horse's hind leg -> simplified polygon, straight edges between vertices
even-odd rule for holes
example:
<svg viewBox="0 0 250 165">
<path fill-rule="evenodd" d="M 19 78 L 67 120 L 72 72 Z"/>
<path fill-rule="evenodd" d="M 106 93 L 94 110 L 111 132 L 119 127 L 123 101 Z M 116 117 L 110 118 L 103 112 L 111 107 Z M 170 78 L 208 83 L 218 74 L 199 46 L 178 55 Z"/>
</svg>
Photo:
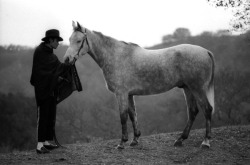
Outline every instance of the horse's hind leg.
<svg viewBox="0 0 250 165">
<path fill-rule="evenodd" d="M 195 98 L 191 92 L 186 86 L 184 89 L 185 99 L 186 97 L 186 99 L 188 115 L 188 121 L 184 130 L 180 137 L 175 141 L 174 146 L 182 146 L 182 141 L 183 141 L 188 138 L 189 134 L 190 131 L 197 114 L 198 114 L 199 111 L 198 110 L 197 104 Z"/>
<path fill-rule="evenodd" d="M 130 146 L 134 146 L 138 144 L 138 140 L 141 134 L 141 133 L 138 129 L 137 115 L 136 112 L 134 101 L 133 95 L 129 95 L 129 116 L 131 120 L 133 127 L 134 132 L 134 136 L 133 140 L 130 144 Z"/>
<path fill-rule="evenodd" d="M 204 139 L 201 145 L 202 148 L 208 148 L 210 147 L 210 143 L 209 141 L 211 138 L 211 125 L 212 109 L 213 109 L 209 102 L 207 97 L 205 93 L 206 92 L 202 90 L 201 92 L 194 93 L 198 104 L 199 108 L 202 109 L 203 112 L 206 120 L 206 131 Z"/>
</svg>

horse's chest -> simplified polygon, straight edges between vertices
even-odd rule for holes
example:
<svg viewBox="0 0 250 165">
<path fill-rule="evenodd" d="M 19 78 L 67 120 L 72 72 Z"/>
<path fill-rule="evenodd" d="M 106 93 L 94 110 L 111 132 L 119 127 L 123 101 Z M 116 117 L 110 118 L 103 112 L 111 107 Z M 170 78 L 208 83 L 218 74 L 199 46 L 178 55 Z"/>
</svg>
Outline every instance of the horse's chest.
<svg viewBox="0 0 250 165">
<path fill-rule="evenodd" d="M 104 78 L 106 82 L 107 87 L 111 92 L 115 92 L 115 91 L 117 87 L 117 79 L 115 70 L 112 66 L 112 68 L 108 67 L 104 68 L 103 67 L 103 72 Z"/>
<path fill-rule="evenodd" d="M 131 75 L 128 69 L 126 69 L 120 66 L 120 67 L 105 68 L 103 69 L 103 73 L 107 86 L 107 87 L 110 91 L 115 92 L 120 89 L 124 89 L 127 83 L 131 77 Z"/>
</svg>

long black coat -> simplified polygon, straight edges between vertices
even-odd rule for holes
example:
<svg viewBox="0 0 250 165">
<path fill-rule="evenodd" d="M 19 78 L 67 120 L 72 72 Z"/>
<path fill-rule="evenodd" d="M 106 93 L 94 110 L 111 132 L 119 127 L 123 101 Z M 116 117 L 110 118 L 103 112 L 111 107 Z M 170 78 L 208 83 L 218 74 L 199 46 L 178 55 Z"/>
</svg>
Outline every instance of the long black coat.
<svg viewBox="0 0 250 165">
<path fill-rule="evenodd" d="M 63 63 L 60 62 L 55 54 L 53 54 L 53 49 L 46 46 L 45 43 L 41 43 L 35 50 L 33 58 L 33 64 L 31 77 L 30 82 L 35 88 L 35 93 L 36 101 L 38 106 L 45 100 L 51 96 L 53 96 L 57 84 L 58 78 L 61 74 L 62 75 L 69 70 L 72 65 Z"/>
</svg>

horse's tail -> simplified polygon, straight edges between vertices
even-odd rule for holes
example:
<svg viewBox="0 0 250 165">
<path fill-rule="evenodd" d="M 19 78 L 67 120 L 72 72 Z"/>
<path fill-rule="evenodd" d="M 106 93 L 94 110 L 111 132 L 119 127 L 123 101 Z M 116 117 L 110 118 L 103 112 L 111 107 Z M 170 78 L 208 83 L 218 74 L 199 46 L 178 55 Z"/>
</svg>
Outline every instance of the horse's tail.
<svg viewBox="0 0 250 165">
<path fill-rule="evenodd" d="M 208 55 L 209 55 L 212 61 L 212 71 L 211 69 L 212 73 L 211 78 L 209 83 L 207 92 L 206 93 L 208 100 L 213 109 L 212 108 L 212 113 L 213 115 L 215 111 L 214 96 L 214 79 L 215 65 L 214 58 L 213 54 L 209 51 L 208 50 Z"/>
</svg>

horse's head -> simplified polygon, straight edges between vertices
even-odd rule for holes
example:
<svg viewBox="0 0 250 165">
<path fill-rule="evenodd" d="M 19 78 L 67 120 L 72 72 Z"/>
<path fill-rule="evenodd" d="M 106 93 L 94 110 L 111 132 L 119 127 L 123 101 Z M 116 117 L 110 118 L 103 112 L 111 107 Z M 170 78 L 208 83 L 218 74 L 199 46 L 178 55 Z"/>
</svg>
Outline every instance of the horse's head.
<svg viewBox="0 0 250 165">
<path fill-rule="evenodd" d="M 64 62 L 70 62 L 74 60 L 76 60 L 81 56 L 85 55 L 89 51 L 89 47 L 87 39 L 87 32 L 86 28 L 82 28 L 80 24 L 77 21 L 77 26 L 73 20 L 72 24 L 73 28 L 73 32 L 70 38 L 69 37 L 70 44 L 64 56 Z"/>
</svg>

